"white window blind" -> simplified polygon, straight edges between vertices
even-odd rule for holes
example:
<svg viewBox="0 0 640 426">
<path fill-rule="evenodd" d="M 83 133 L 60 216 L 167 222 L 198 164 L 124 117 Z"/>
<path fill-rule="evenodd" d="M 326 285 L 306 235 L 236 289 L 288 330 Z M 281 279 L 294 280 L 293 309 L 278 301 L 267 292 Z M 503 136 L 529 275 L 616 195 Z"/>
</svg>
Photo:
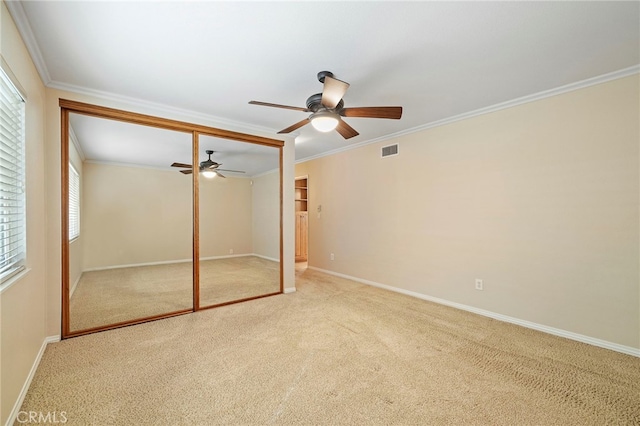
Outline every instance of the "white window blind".
<svg viewBox="0 0 640 426">
<path fill-rule="evenodd" d="M 69 163 L 69 239 L 70 241 L 78 237 L 80 233 L 80 179 L 78 173 L 71 163 Z"/>
<path fill-rule="evenodd" d="M 25 185 L 25 162 L 24 156 L 25 134 L 25 102 L 23 97 L 4 71 L 0 67 L 0 218 L 0 282 L 4 282 L 8 278 L 23 269 L 26 253 Z"/>
</svg>

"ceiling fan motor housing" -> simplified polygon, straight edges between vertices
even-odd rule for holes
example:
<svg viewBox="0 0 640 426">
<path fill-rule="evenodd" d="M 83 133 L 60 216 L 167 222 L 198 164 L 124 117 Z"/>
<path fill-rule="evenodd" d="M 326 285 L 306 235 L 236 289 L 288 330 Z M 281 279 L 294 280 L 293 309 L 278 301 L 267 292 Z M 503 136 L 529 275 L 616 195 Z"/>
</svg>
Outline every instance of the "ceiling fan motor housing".
<svg viewBox="0 0 640 426">
<path fill-rule="evenodd" d="M 322 109 L 328 109 L 322 105 L 322 93 L 318 93 L 310 96 L 306 101 L 306 105 L 307 109 L 315 113 L 316 112 Z M 344 106 L 344 102 L 342 98 L 333 110 L 340 111 Z"/>
<path fill-rule="evenodd" d="M 329 71 L 320 71 L 317 75 L 317 80 L 318 78 L 319 82 L 324 84 L 325 77 L 328 76 L 332 78 L 334 77 L 333 73 Z"/>
<path fill-rule="evenodd" d="M 207 150 L 205 151 L 209 158 L 206 160 L 201 162 L 200 165 L 200 170 L 206 169 L 217 168 L 215 167 L 220 165 L 216 162 L 211 159 L 211 155 L 215 152 L 212 150 Z"/>
</svg>

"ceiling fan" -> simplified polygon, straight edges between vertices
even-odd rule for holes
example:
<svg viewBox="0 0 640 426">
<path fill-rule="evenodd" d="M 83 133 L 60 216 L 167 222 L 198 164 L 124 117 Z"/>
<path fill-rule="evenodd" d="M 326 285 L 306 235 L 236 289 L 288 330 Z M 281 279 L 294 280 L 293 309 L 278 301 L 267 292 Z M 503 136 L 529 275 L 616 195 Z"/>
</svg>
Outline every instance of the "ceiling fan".
<svg viewBox="0 0 640 426">
<path fill-rule="evenodd" d="M 348 139 L 359 134 L 356 130 L 340 118 L 343 117 L 400 119 L 402 115 L 402 107 L 398 106 L 374 107 L 344 107 L 343 97 L 350 85 L 345 82 L 334 78 L 332 73 L 328 71 L 322 71 L 317 74 L 318 80 L 324 85 L 322 93 L 311 95 L 306 102 L 306 108 L 255 101 L 250 101 L 249 104 L 280 108 L 313 113 L 308 117 L 278 132 L 279 134 L 291 132 L 311 122 L 316 129 L 322 132 L 337 130 L 344 139 Z"/>
<path fill-rule="evenodd" d="M 212 150 L 205 150 L 206 154 L 208 154 L 208 159 L 204 161 L 200 162 L 199 169 L 203 176 L 207 178 L 213 178 L 217 176 L 224 178 L 227 177 L 219 172 L 222 171 L 237 173 L 246 173 L 243 171 L 224 169 L 218 168 L 223 164 L 215 162 L 211 159 L 211 155 L 215 152 Z M 178 167 L 188 169 L 179 171 L 184 174 L 189 174 L 193 173 L 191 164 L 173 162 L 170 167 Z"/>
</svg>

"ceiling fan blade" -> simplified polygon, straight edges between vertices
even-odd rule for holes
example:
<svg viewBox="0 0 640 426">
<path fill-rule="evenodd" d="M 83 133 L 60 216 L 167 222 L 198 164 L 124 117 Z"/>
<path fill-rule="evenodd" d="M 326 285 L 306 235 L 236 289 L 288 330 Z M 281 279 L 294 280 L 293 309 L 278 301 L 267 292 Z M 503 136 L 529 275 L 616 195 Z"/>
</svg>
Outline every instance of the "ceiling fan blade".
<svg viewBox="0 0 640 426">
<path fill-rule="evenodd" d="M 180 170 L 181 173 L 186 174 L 192 174 L 192 170 Z"/>
<path fill-rule="evenodd" d="M 180 163 L 175 162 L 171 164 L 171 167 L 190 168 L 192 168 L 192 164 Z"/>
<path fill-rule="evenodd" d="M 340 135 L 342 135 L 344 139 L 349 139 L 358 135 L 360 134 L 353 128 L 345 122 L 343 120 L 339 120 L 339 122 L 336 128 L 336 129 Z"/>
<path fill-rule="evenodd" d="M 247 173 L 244 171 L 233 170 L 227 169 L 216 169 L 217 171 L 221 171 L 237 173 Z"/>
<path fill-rule="evenodd" d="M 329 76 L 324 76 L 324 85 L 322 95 L 322 105 L 330 109 L 335 108 L 338 104 L 346 92 L 349 87 L 349 84 L 340 80 L 338 80 Z"/>
<path fill-rule="evenodd" d="M 402 107 L 396 106 L 390 106 L 386 107 L 358 107 L 344 108 L 338 112 L 341 116 L 348 117 L 375 118 L 394 119 L 400 119 L 402 115 Z"/>
<path fill-rule="evenodd" d="M 278 132 L 278 134 L 289 133 L 309 123 L 309 120 L 310 119 L 306 118 L 296 123 Z"/>
<path fill-rule="evenodd" d="M 214 170 L 214 171 L 217 175 L 218 176 L 222 178 L 226 178 L 226 176 L 225 176 L 217 171 L 218 170 Z"/>
<path fill-rule="evenodd" d="M 305 112 L 310 112 L 310 110 L 306 108 L 298 107 L 283 105 L 264 102 L 259 101 L 255 101 L 251 100 L 248 104 L 257 105 L 271 107 L 287 109 Z"/>
</svg>

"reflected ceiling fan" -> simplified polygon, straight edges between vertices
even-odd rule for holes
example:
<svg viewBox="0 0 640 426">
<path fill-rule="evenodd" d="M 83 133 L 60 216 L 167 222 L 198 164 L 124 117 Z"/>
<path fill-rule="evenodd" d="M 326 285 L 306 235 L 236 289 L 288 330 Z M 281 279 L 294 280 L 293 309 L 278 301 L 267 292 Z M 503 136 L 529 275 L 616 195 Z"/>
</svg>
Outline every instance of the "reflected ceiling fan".
<svg viewBox="0 0 640 426">
<path fill-rule="evenodd" d="M 223 164 L 215 162 L 211 159 L 211 155 L 215 152 L 212 150 L 205 150 L 206 154 L 208 154 L 208 159 L 204 161 L 200 162 L 199 169 L 203 176 L 207 178 L 213 178 L 217 176 L 224 178 L 227 177 L 219 172 L 221 171 L 237 173 L 245 173 L 244 171 L 224 169 L 218 168 Z M 184 168 L 188 170 L 180 170 L 181 173 L 186 174 L 190 174 L 193 172 L 191 164 L 173 162 L 170 167 L 175 167 Z"/>
<path fill-rule="evenodd" d="M 312 113 L 309 117 L 278 132 L 279 134 L 291 132 L 311 122 L 316 129 L 322 132 L 337 130 L 345 140 L 360 134 L 341 118 L 344 117 L 400 119 L 402 115 L 402 107 L 398 106 L 374 107 L 355 107 L 345 108 L 342 98 L 349 87 L 348 83 L 335 79 L 330 71 L 322 71 L 317 74 L 318 80 L 324 85 L 322 93 L 311 95 L 306 102 L 306 108 L 255 101 L 250 101 L 249 104 L 280 108 Z"/>
</svg>

